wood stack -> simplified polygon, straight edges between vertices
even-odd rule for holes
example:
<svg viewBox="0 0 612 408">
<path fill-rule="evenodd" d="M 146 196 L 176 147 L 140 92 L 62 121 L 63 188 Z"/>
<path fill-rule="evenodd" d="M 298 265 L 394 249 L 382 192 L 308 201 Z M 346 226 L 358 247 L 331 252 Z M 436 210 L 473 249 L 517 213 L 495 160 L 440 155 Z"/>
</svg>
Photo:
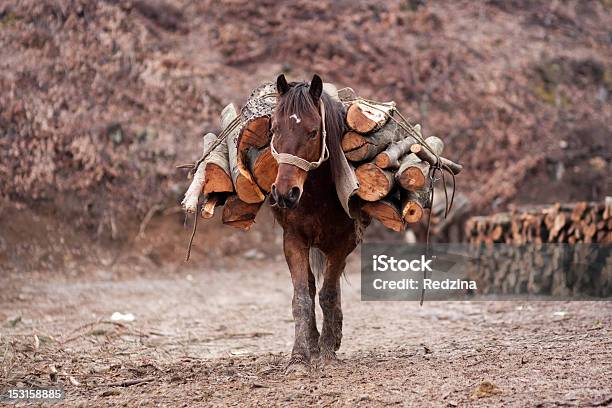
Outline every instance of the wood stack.
<svg viewBox="0 0 612 408">
<path fill-rule="evenodd" d="M 376 103 L 357 101 L 348 106 L 346 120 L 349 130 L 343 137 L 341 145 L 347 159 L 356 166 L 355 172 L 360 184 L 357 194 L 365 203 L 362 207 L 363 211 L 389 228 L 395 231 L 402 231 L 407 224 L 420 222 L 427 209 L 431 207 L 431 184 L 429 177 L 431 167 L 439 163 L 446 166 L 455 174 L 461 172 L 461 166 L 445 158 L 440 157 L 444 148 L 443 141 L 434 136 L 423 139 L 420 125 L 401 124 L 393 116 L 395 107 L 394 103 Z"/>
<path fill-rule="evenodd" d="M 481 244 L 504 243 L 519 245 L 533 243 L 537 244 L 548 243 L 599 243 L 606 244 L 612 242 L 612 204 L 609 197 L 605 203 L 592 203 L 582 202 L 570 204 L 557 204 L 550 206 L 544 206 L 514 209 L 510 212 L 481 217 L 471 217 L 466 224 L 466 235 L 469 242 L 477 245 Z"/>
<path fill-rule="evenodd" d="M 612 241 L 612 197 L 608 197 L 605 203 L 578 203 L 516 209 L 510 212 L 484 217 L 471 217 L 466 224 L 466 234 L 470 243 L 470 258 L 478 261 L 471 263 L 466 278 L 476 280 L 481 294 L 516 294 L 573 296 L 582 295 L 600 297 L 610 296 L 612 292 L 612 256 L 609 245 Z"/>
</svg>

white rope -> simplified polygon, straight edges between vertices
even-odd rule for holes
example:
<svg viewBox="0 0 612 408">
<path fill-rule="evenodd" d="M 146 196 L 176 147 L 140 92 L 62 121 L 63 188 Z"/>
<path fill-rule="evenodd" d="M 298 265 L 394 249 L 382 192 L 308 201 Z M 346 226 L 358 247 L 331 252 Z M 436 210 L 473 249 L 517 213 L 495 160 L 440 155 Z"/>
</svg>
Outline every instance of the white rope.
<svg viewBox="0 0 612 408">
<path fill-rule="evenodd" d="M 322 135 L 322 150 L 318 161 L 314 162 L 311 162 L 294 155 L 286 153 L 278 153 L 274 146 L 274 139 L 275 135 L 273 133 L 270 145 L 272 154 L 278 164 L 286 164 L 293 165 L 305 171 L 309 171 L 317 168 L 325 161 L 329 158 L 329 152 L 326 140 L 327 135 L 325 123 L 325 108 L 322 99 L 320 102 L 320 112 L 322 123 L 321 131 Z"/>
</svg>

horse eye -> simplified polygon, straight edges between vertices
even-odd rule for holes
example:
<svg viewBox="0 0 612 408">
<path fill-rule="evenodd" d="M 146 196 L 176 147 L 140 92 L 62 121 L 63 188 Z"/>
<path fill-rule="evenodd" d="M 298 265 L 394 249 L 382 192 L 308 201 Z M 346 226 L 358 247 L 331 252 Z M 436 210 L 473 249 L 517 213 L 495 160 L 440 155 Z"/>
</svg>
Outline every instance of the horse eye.
<svg viewBox="0 0 612 408">
<path fill-rule="evenodd" d="M 308 136 L 309 136 L 310 139 L 312 139 L 316 137 L 318 132 L 315 130 L 313 131 L 311 131 Z"/>
</svg>

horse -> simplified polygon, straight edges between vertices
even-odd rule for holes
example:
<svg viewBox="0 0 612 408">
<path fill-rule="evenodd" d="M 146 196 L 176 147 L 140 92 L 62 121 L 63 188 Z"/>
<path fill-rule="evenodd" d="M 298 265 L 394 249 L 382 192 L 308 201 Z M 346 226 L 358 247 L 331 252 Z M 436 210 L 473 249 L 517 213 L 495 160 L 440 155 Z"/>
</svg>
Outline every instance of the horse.
<svg viewBox="0 0 612 408">
<path fill-rule="evenodd" d="M 346 257 L 358 246 L 357 222 L 349 217 L 342 206 L 336 192 L 333 162 L 342 158 L 341 139 L 345 131 L 345 109 L 343 104 L 324 92 L 322 79 L 316 73 L 310 82 L 288 82 L 283 74 L 276 80 L 277 103 L 272 116 L 271 127 L 272 137 L 271 146 L 272 152 L 278 163 L 278 171 L 275 181 L 271 187 L 271 203 L 274 216 L 283 229 L 283 247 L 293 286 L 292 312 L 295 325 L 294 344 L 287 368 L 288 372 L 306 372 L 313 365 L 338 363 L 336 352 L 341 345 L 343 316 L 341 306 L 340 279 L 346 264 Z M 323 313 L 321 334 L 317 328 L 315 313 L 316 279 L 314 274 L 323 275 L 323 282 L 319 291 L 319 304 Z"/>
</svg>

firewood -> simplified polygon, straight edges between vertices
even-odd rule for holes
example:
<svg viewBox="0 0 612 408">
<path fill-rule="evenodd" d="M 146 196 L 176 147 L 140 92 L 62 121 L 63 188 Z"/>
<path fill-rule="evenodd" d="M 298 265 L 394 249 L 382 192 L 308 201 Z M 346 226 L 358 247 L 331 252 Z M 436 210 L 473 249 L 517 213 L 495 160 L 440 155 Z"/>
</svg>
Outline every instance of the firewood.
<svg viewBox="0 0 612 408">
<path fill-rule="evenodd" d="M 227 194 L 225 193 L 212 193 L 206 196 L 204 203 L 202 206 L 201 215 L 203 219 L 209 219 L 213 217 L 215 208 L 216 207 L 224 204 Z"/>
<path fill-rule="evenodd" d="M 238 148 L 237 146 L 240 129 L 237 127 L 227 135 L 227 139 L 229 162 L 230 171 L 235 190 L 241 200 L 247 203 L 258 203 L 263 202 L 265 196 L 254 180 L 251 175 L 238 161 Z M 234 104 L 230 104 L 223 109 L 221 116 L 221 125 L 222 129 L 226 129 L 231 122 L 238 116 Z"/>
<path fill-rule="evenodd" d="M 504 230 L 499 241 L 516 244 L 552 242 L 583 243 L 601 243 L 605 236 L 599 232 L 607 232 L 606 221 L 602 220 L 605 212 L 605 205 L 598 203 L 589 203 L 581 202 L 572 204 L 556 204 L 548 207 L 534 206 L 514 210 L 510 213 L 503 213 L 488 217 L 474 217 L 466 222 L 466 235 L 470 242 L 480 242 L 492 238 L 496 243 L 497 225 Z M 492 228 L 482 232 L 477 226 L 484 222 L 488 222 Z M 504 233 L 508 229 L 510 234 Z"/>
<path fill-rule="evenodd" d="M 193 179 L 188 189 L 182 202 L 185 211 L 190 212 L 195 212 L 198 202 L 201 193 L 208 194 L 212 192 L 229 192 L 233 191 L 233 185 L 229 175 L 229 165 L 227 157 L 228 153 L 227 144 L 226 140 L 219 144 L 215 149 L 209 152 L 210 149 L 218 140 L 217 136 L 213 133 L 208 133 L 203 138 L 203 151 L 209 153 L 203 162 L 199 163 L 197 168 L 194 173 Z"/>
<path fill-rule="evenodd" d="M 557 237 L 563 228 L 566 224 L 566 216 L 564 213 L 560 213 L 556 215 L 552 229 L 550 230 L 549 241 L 550 241 Z"/>
<path fill-rule="evenodd" d="M 342 139 L 341 145 L 347 159 L 356 162 L 368 160 L 373 158 L 387 147 L 390 143 L 398 141 L 402 139 L 406 136 L 406 132 L 393 121 L 389 121 L 385 126 L 373 133 L 366 136 L 351 130 L 345 134 Z"/>
<path fill-rule="evenodd" d="M 255 220 L 256 214 L 263 203 L 247 203 L 243 201 L 236 195 L 228 197 L 223 208 L 222 219 L 222 223 L 246 231 L 250 229 Z"/>
<path fill-rule="evenodd" d="M 368 202 L 363 205 L 362 210 L 368 215 L 382 223 L 386 227 L 394 231 L 399 232 L 404 229 L 404 223 L 400 213 L 397 200 L 391 197 L 388 197 L 375 202 Z"/>
<path fill-rule="evenodd" d="M 432 165 L 436 165 L 438 160 L 436 156 L 424 146 L 419 144 L 413 144 L 410 148 L 410 152 L 416 155 L 422 160 Z M 443 157 L 439 157 L 440 163 L 442 166 L 446 166 L 452 173 L 456 175 L 460 173 L 463 167 L 459 164 L 455 163 L 448 159 Z"/>
<path fill-rule="evenodd" d="M 230 176 L 228 157 L 227 139 L 225 139 L 204 159 L 204 183 L 202 192 L 206 195 L 216 192 L 231 192 L 235 190 Z M 210 147 L 217 141 L 217 136 L 212 133 L 208 133 L 204 138 L 204 151 L 208 151 Z"/>
<path fill-rule="evenodd" d="M 197 209 L 200 193 L 201 195 L 205 179 L 205 167 L 204 163 L 200 163 L 194 174 L 192 181 L 181 203 L 185 211 L 189 213 L 194 213 Z"/>
<path fill-rule="evenodd" d="M 234 192 L 234 187 L 232 181 L 229 175 L 220 167 L 216 164 L 211 162 L 205 164 L 205 179 L 203 189 L 203 193 L 208 195 L 209 194 L 217 192 Z"/>
<path fill-rule="evenodd" d="M 420 160 L 415 154 L 409 154 L 402 159 L 399 169 L 396 174 L 396 178 L 399 183 L 404 189 L 414 191 L 424 187 L 426 183 L 429 169 L 429 164 Z"/>
<path fill-rule="evenodd" d="M 269 144 L 271 139 L 270 130 L 270 119 L 267 117 L 257 117 L 252 119 L 243 126 L 238 141 L 238 151 L 245 155 L 249 148 L 261 148 Z"/>
<path fill-rule="evenodd" d="M 359 188 L 357 191 L 357 195 L 366 201 L 377 201 L 386 196 L 390 192 L 394 185 L 394 174 L 387 170 L 384 170 L 372 163 L 365 163 L 357 168 L 355 172 L 358 180 L 359 180 Z"/>
<path fill-rule="evenodd" d="M 407 137 L 391 144 L 382 152 L 375 157 L 374 163 L 381 168 L 385 169 L 392 168 L 399 168 L 400 164 L 400 158 L 410 151 L 411 146 L 419 142 L 414 136 L 407 136 Z M 416 125 L 415 128 L 420 130 L 420 125 Z"/>
<path fill-rule="evenodd" d="M 247 154 L 247 160 L 249 164 L 249 169 L 258 185 L 264 192 L 269 193 L 271 190 L 271 186 L 275 181 L 278 170 L 278 164 L 276 160 L 272 155 L 270 146 L 263 149 L 250 148 Z"/>
<path fill-rule="evenodd" d="M 430 207 L 430 189 L 423 189 L 415 191 L 402 190 L 402 217 L 406 223 L 415 223 L 420 221 L 423 216 L 425 209 Z"/>
<path fill-rule="evenodd" d="M 571 217 L 570 218 L 573 223 L 578 222 L 582 217 L 587 208 L 587 202 L 580 202 L 575 205 L 575 206 L 572 211 Z"/>
<path fill-rule="evenodd" d="M 337 91 L 337 95 L 340 101 L 345 102 L 351 101 L 357 98 L 357 94 L 356 93 L 353 89 L 349 87 L 344 87 L 346 88 L 342 88 Z"/>
<path fill-rule="evenodd" d="M 430 167 L 429 163 L 422 161 L 416 154 L 412 153 L 405 156 L 401 161 L 396 177 L 401 186 L 406 190 L 415 191 L 424 187 L 426 183 Z M 438 138 L 434 136 L 431 136 L 424 140 L 438 155 L 442 153 L 444 146 L 443 142 Z M 417 146 L 415 143 L 412 147 Z"/>
<path fill-rule="evenodd" d="M 362 134 L 367 134 L 375 131 L 383 127 L 388 120 L 388 115 L 390 115 L 395 108 L 395 104 L 392 102 L 388 103 L 374 104 L 375 108 L 361 101 L 356 101 L 351 104 L 347 111 L 346 120 L 350 129 Z"/>
</svg>

